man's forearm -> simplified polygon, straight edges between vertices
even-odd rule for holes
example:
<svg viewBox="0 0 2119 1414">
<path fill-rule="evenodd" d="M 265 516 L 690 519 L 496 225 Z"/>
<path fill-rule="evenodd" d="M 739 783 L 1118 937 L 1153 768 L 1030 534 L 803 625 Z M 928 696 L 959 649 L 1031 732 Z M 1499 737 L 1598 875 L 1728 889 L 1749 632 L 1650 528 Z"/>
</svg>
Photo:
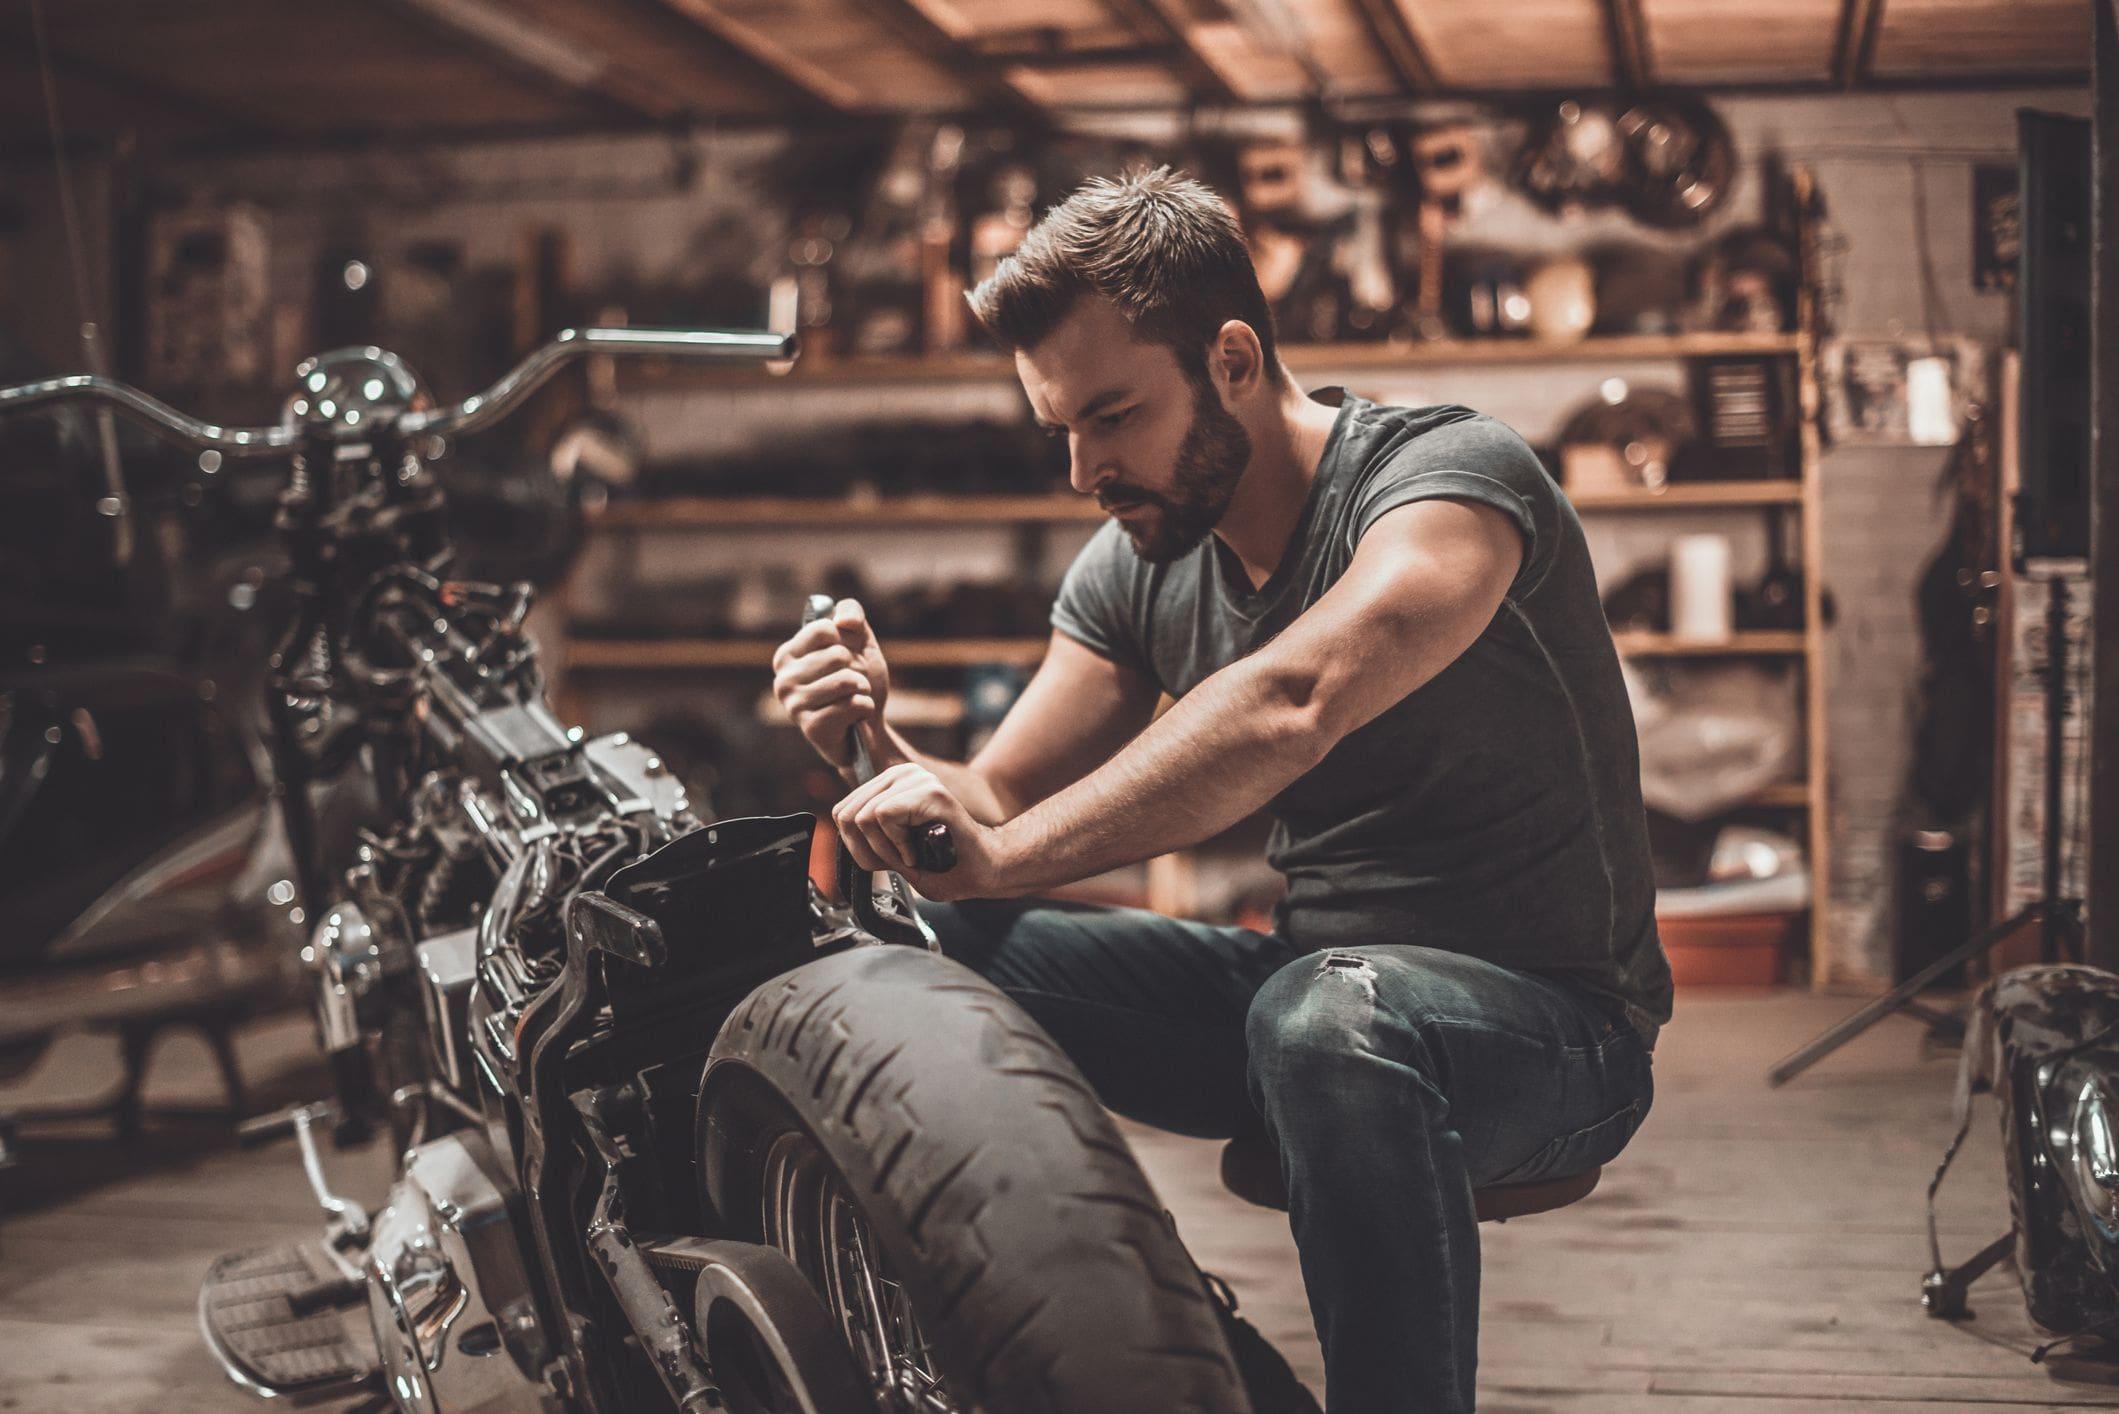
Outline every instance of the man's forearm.
<svg viewBox="0 0 2119 1414">
<path fill-rule="evenodd" d="M 893 765 L 909 762 L 930 770 L 976 819 L 989 826 L 1003 825 L 1015 813 L 973 765 L 934 757 L 918 751 L 896 729 L 884 724 L 878 737 L 871 737 L 873 763 L 879 772 Z M 855 783 L 851 769 L 841 769 L 841 775 L 850 785 Z"/>
<path fill-rule="evenodd" d="M 1244 819 L 1317 763 L 1327 744 L 1303 686 L 1281 679 L 1254 659 L 1231 665 L 1199 685 L 1098 770 L 1006 821 L 1000 832 L 1010 885 L 1025 893 L 1046 889 L 1205 840 Z"/>
</svg>

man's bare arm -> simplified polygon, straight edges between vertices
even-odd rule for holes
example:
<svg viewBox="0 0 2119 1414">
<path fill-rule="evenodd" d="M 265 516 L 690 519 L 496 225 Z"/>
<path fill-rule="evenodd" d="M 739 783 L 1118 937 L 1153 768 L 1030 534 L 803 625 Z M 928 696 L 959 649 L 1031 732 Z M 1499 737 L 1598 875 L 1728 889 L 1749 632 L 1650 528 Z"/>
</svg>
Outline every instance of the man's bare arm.
<svg viewBox="0 0 2119 1414">
<path fill-rule="evenodd" d="M 1341 580 L 1273 642 L 1208 678 L 1105 765 L 1014 817 L 998 831 L 993 853 L 1008 894 L 1036 892 L 1206 839 L 1254 812 L 1316 764 L 1339 741 L 1433 677 L 1465 651 L 1493 619 L 1521 563 L 1525 545 L 1515 526 L 1497 510 L 1466 502 L 1430 499 L 1396 508 L 1371 526 Z"/>
<path fill-rule="evenodd" d="M 897 730 L 886 726 L 887 740 L 871 748 L 878 771 L 905 761 L 928 768 L 982 824 L 1000 825 L 1096 768 L 1150 721 L 1158 694 L 1142 674 L 1109 661 L 1065 635 L 1054 632 L 1043 663 L 982 750 L 968 764 L 944 760 L 919 752 Z"/>
</svg>

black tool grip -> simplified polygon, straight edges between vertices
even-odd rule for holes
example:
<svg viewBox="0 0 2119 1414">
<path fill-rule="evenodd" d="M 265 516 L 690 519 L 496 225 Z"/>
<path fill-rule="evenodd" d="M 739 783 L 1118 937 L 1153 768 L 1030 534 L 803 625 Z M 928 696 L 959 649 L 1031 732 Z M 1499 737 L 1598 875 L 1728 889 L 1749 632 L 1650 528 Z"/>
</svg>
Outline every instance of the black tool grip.
<svg viewBox="0 0 2119 1414">
<path fill-rule="evenodd" d="M 913 837 L 914 858 L 922 873 L 944 873 L 955 867 L 958 860 L 952 832 L 944 822 L 925 822 L 915 826 Z M 875 771 L 857 728 L 849 729 L 849 752 L 857 782 L 863 784 L 872 779 Z M 832 615 L 836 601 L 828 594 L 811 594 L 806 600 L 803 619 L 803 626 Z"/>
</svg>

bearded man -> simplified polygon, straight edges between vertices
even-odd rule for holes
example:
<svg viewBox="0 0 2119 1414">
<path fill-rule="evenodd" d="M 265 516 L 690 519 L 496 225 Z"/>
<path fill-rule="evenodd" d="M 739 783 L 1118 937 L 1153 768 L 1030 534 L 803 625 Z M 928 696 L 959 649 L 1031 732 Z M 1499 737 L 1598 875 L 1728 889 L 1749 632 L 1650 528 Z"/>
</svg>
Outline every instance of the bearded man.
<svg viewBox="0 0 2119 1414">
<path fill-rule="evenodd" d="M 1527 445 L 1504 425 L 1462 407 L 1391 408 L 1331 388 L 1305 396 L 1287 374 L 1237 220 L 1212 191 L 1167 170 L 1091 182 L 1050 212 L 970 300 L 1014 360 L 1038 423 L 1069 443 L 1072 486 L 1110 514 L 1064 577 L 1045 661 L 987 746 L 968 764 L 926 757 L 885 724 L 887 660 L 852 600 L 794 636 L 775 654 L 775 693 L 819 753 L 844 768 L 849 728 L 864 735 L 880 772 L 834 810 L 845 845 L 864 869 L 895 869 L 938 905 L 928 913 L 946 951 L 1006 989 L 1069 1052 L 1114 1111 L 1182 1134 L 1259 1137 L 1277 1146 L 1334 1414 L 1470 1410 L 1474 1399 L 1480 1271 L 1473 1188 L 1576 1174 L 1617 1155 L 1650 1107 L 1653 1040 L 1670 1013 L 1670 976 L 1658 939 L 1633 721 L 1577 516 Z M 1274 820 L 1269 856 L 1288 884 L 1271 932 L 1035 900 L 1038 892 L 1205 840 L 1259 810 Z M 959 862 L 946 874 L 918 870 L 910 832 L 931 820 L 951 826 Z"/>
</svg>

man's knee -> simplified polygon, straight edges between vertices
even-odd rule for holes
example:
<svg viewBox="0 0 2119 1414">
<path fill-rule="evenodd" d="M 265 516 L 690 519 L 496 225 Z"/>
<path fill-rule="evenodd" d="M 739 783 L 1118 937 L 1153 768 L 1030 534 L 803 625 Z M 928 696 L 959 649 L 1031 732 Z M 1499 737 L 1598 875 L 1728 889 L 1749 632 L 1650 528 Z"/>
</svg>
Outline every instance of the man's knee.
<svg viewBox="0 0 2119 1414">
<path fill-rule="evenodd" d="M 1296 959 L 1276 972 L 1255 996 L 1246 1019 L 1249 1077 L 1256 1099 L 1271 1112 L 1289 1105 L 1324 1109 L 1355 1102 L 1369 1083 L 1382 1079 L 1385 1063 L 1378 1052 L 1379 1026 L 1378 972 L 1372 962 L 1354 953 L 1329 951 Z M 1391 1056 L 1397 1065 L 1425 1065 L 1424 1047 L 1417 1054 Z"/>
</svg>

